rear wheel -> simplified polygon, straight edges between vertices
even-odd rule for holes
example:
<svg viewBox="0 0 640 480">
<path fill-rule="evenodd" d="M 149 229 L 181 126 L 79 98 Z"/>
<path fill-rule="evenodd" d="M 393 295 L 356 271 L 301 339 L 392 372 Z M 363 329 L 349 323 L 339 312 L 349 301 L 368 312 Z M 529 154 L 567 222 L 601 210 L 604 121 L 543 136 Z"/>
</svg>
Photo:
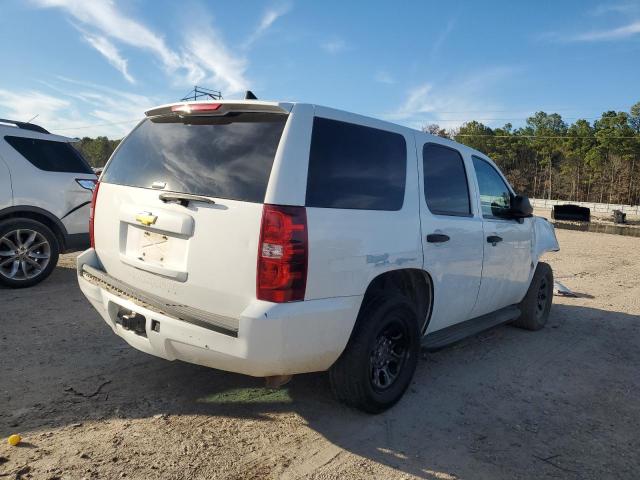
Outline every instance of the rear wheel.
<svg viewBox="0 0 640 480">
<path fill-rule="evenodd" d="M 410 383 L 416 368 L 419 353 L 420 343 L 417 316 L 413 305 L 402 295 L 376 296 L 369 300 L 360 313 L 354 332 L 344 352 L 332 367 L 329 372 L 333 392 L 340 401 L 370 413 L 379 413 L 394 405 L 402 396 Z"/>
<path fill-rule="evenodd" d="M 547 322 L 552 304 L 553 294 L 553 273 L 551 268 L 547 263 L 539 262 L 530 285 L 529 290 L 520 304 L 521 316 L 512 323 L 518 327 L 530 330 L 538 330 L 544 327 Z"/>
<path fill-rule="evenodd" d="M 53 232 L 45 225 L 37 221 L 29 219 L 10 219 L 0 222 L 0 284 L 14 288 L 19 288 L 33 286 L 48 277 L 56 266 L 59 255 L 59 244 Z"/>
</svg>

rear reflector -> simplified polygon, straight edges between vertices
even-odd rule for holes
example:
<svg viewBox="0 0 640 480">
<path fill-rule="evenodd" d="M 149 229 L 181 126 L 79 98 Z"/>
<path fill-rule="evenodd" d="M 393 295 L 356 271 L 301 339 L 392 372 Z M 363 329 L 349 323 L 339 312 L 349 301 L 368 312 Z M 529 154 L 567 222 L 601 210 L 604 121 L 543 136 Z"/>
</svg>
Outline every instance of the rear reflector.
<svg viewBox="0 0 640 480">
<path fill-rule="evenodd" d="M 188 114 L 195 113 L 202 113 L 216 111 L 221 107 L 221 103 L 202 103 L 200 104 L 191 104 L 175 105 L 171 107 L 171 111 L 177 113 L 184 113 Z"/>
<path fill-rule="evenodd" d="M 91 203 L 90 208 L 89 221 L 89 225 L 90 247 L 95 248 L 94 228 L 95 218 L 96 205 L 100 184 L 99 180 L 95 185 L 93 191 Z"/>
<path fill-rule="evenodd" d="M 270 205 L 264 204 L 258 253 L 257 278 L 257 299 L 279 303 L 304 300 L 307 277 L 308 245 L 307 223 L 305 207 L 284 206 Z"/>
</svg>

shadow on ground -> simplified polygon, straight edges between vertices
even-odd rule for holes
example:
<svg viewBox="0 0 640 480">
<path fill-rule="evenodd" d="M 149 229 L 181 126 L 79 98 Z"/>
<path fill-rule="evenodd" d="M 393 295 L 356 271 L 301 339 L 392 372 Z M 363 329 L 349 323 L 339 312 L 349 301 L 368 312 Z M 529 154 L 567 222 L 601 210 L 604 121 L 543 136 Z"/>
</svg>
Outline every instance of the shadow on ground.
<svg viewBox="0 0 640 480">
<path fill-rule="evenodd" d="M 187 414 L 260 420 L 267 424 L 279 420 L 271 414 L 293 412 L 300 414 L 311 428 L 338 448 L 419 477 L 436 478 L 436 471 L 475 478 L 528 477 L 530 473 L 568 478 L 595 478 L 604 472 L 616 471 L 621 479 L 640 466 L 635 455 L 639 437 L 636 426 L 640 413 L 636 395 L 639 388 L 638 316 L 567 304 L 555 305 L 547 328 L 539 332 L 527 332 L 506 326 L 494 329 L 435 353 L 424 353 L 413 383 L 400 404 L 384 414 L 370 417 L 334 402 L 325 374 L 298 375 L 287 387 L 275 391 L 263 388 L 263 381 L 178 362 L 169 362 L 137 352 L 114 335 L 82 297 L 71 269 L 58 268 L 48 281 L 28 291 L 0 290 L 1 318 L 0 350 L 4 358 L 0 383 L 0 434 L 66 426 L 92 419 L 119 418 L 145 418 L 160 414 L 175 416 Z"/>
</svg>

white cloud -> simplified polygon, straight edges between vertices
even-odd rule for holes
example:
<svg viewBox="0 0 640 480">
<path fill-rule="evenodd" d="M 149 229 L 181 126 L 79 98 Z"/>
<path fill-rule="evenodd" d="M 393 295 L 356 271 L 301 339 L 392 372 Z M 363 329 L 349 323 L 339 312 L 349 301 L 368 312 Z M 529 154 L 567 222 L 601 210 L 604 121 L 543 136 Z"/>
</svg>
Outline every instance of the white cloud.
<svg viewBox="0 0 640 480">
<path fill-rule="evenodd" d="M 465 122 L 471 120 L 481 112 L 498 110 L 502 107 L 488 96 L 488 90 L 501 80 L 513 74 L 515 69 L 507 67 L 490 68 L 482 72 L 477 72 L 461 81 L 455 81 L 440 85 L 430 82 L 426 82 L 411 89 L 407 92 L 405 101 L 395 110 L 384 115 L 389 120 L 400 121 L 414 128 L 418 128 L 428 123 L 438 123 L 441 127 L 450 128 L 457 128 Z"/>
<path fill-rule="evenodd" d="M 117 7 L 113 0 L 31 0 L 41 7 L 56 7 L 64 9 L 78 21 L 87 26 L 97 29 L 105 35 L 113 38 L 125 44 L 150 51 L 159 57 L 165 66 L 170 69 L 176 69 L 181 66 L 179 56 L 168 47 L 163 38 L 154 33 L 144 25 L 124 15 L 121 9 Z"/>
<path fill-rule="evenodd" d="M 453 29 L 456 23 L 454 19 L 450 19 L 447 23 L 444 29 L 440 33 L 434 42 L 431 49 L 431 57 L 432 59 L 436 58 L 439 54 L 445 42 L 449 36 Z"/>
<path fill-rule="evenodd" d="M 247 39 L 244 44 L 244 48 L 248 48 L 253 45 L 256 41 L 266 33 L 276 21 L 279 18 L 288 13 L 291 9 L 291 3 L 284 3 L 275 7 L 271 7 L 265 11 L 255 31 Z"/>
<path fill-rule="evenodd" d="M 71 137 L 94 136 L 107 136 L 111 138 L 122 138 L 144 115 L 145 110 L 159 102 L 157 100 L 141 95 L 125 92 L 94 84 L 76 81 L 58 76 L 56 84 L 41 82 L 48 91 L 30 90 L 19 91 L 15 90 L 9 91 L 0 89 L 0 117 L 24 121 L 38 114 L 37 118 L 34 122 L 52 132 Z"/>
<path fill-rule="evenodd" d="M 615 16 L 625 19 L 627 23 L 621 25 L 613 28 L 596 29 L 575 33 L 565 31 L 547 32 L 541 34 L 537 36 L 537 40 L 557 42 L 591 42 L 625 40 L 640 34 L 640 3 L 637 0 L 631 1 L 612 3 L 601 3 L 585 13 L 592 17 L 598 17 L 606 15 Z"/>
<path fill-rule="evenodd" d="M 237 93 L 248 88 L 249 83 L 246 77 L 247 61 L 242 57 L 235 56 L 230 52 L 214 30 L 210 28 L 202 27 L 194 29 L 187 34 L 185 48 L 183 55 L 190 68 L 190 74 L 193 84 L 206 80 L 207 84 L 214 85 L 226 94 Z"/>
<path fill-rule="evenodd" d="M 38 114 L 38 121 L 51 119 L 53 115 L 61 110 L 69 108 L 70 104 L 68 101 L 36 91 L 29 91 L 17 92 L 0 89 L 0 108 L 3 112 L 1 117 L 19 121 L 26 121 Z"/>
<path fill-rule="evenodd" d="M 210 86 L 222 90 L 225 95 L 232 95 L 244 89 L 248 83 L 246 76 L 247 62 L 245 57 L 234 53 L 227 47 L 220 34 L 202 19 L 207 16 L 199 15 L 199 25 L 192 24 L 186 34 L 184 46 L 178 50 L 170 48 L 163 38 L 138 21 L 125 15 L 122 9 L 112 0 L 32 0 L 37 6 L 61 8 L 73 17 L 94 40 L 98 38 L 104 39 L 92 45 L 123 73 L 128 72 L 126 60 L 120 56 L 112 40 L 152 53 L 160 60 L 165 70 L 171 77 L 174 83 L 184 86 L 203 81 L 214 81 Z M 283 10 L 274 10 L 266 13 L 257 29 L 263 33 L 282 14 Z"/>
<path fill-rule="evenodd" d="M 637 2 L 631 1 L 632 2 L 612 3 L 605 3 L 597 6 L 588 12 L 591 16 L 599 16 L 607 14 L 625 14 L 638 12 L 640 10 L 640 6 Z"/>
<path fill-rule="evenodd" d="M 640 21 L 636 21 L 626 25 L 612 29 L 602 30 L 596 30 L 566 37 L 565 38 L 567 41 L 579 41 L 586 42 L 619 40 L 628 38 L 640 34 Z"/>
<path fill-rule="evenodd" d="M 117 48 L 109 40 L 104 37 L 84 33 L 84 37 L 91 46 L 92 46 L 107 59 L 109 63 L 121 72 L 121 73 L 128 82 L 135 84 L 135 79 L 128 73 L 128 61 L 121 56 Z"/>
<path fill-rule="evenodd" d="M 347 43 L 343 39 L 339 38 L 333 38 L 321 44 L 321 48 L 328 53 L 332 54 L 336 54 L 340 53 L 344 51 L 348 48 Z"/>
</svg>

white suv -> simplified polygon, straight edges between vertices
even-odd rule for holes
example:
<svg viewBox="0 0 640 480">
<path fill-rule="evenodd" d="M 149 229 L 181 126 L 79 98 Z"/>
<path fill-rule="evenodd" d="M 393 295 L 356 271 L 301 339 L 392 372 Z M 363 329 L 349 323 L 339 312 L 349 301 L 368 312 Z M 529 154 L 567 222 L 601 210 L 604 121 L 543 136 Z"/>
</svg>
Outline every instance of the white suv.
<svg viewBox="0 0 640 480">
<path fill-rule="evenodd" d="M 553 277 L 548 265 L 537 261 L 542 252 L 559 249 L 552 225 L 543 219 L 532 217 L 528 199 L 516 195 L 496 166 L 485 155 L 452 141 L 379 120 L 311 104 L 250 101 L 182 102 L 152 109 L 113 154 L 96 189 L 92 220 L 93 246 L 77 259 L 80 288 L 114 332 L 136 348 L 157 356 L 282 381 L 297 373 L 329 370 L 332 387 L 338 398 L 365 411 L 380 412 L 395 403 L 408 387 L 416 367 L 420 345 L 437 348 L 494 325 L 509 322 L 532 330 L 544 326 L 551 306 Z"/>
<path fill-rule="evenodd" d="M 51 134 L 46 129 L 34 124 L 0 119 L 0 285 L 17 288 L 31 286 L 45 279 L 55 268 L 59 254 L 67 251 L 82 250 L 89 246 L 88 221 L 92 190 L 97 180 L 91 168 L 82 157 L 69 143 L 76 140 Z"/>
</svg>

